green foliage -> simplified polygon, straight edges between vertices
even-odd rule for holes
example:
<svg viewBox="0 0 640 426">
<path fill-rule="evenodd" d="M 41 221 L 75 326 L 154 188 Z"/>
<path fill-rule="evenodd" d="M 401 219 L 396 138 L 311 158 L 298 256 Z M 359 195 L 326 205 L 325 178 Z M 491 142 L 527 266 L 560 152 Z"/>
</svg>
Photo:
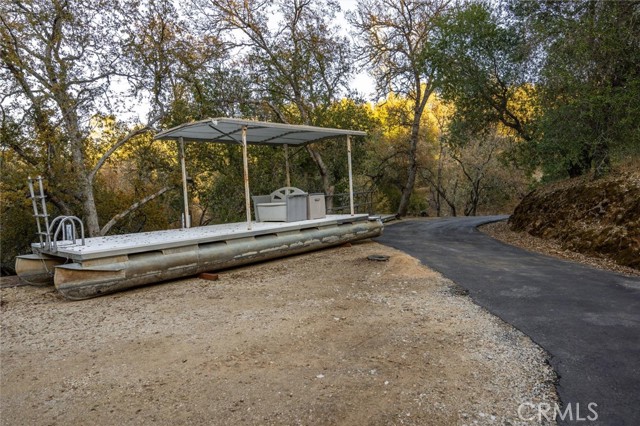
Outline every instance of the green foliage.
<svg viewBox="0 0 640 426">
<path fill-rule="evenodd" d="M 345 98 L 318 109 L 315 125 L 327 127 L 367 131 L 373 129 L 378 123 L 369 105 L 352 99 Z M 335 193 L 348 193 L 348 179 L 347 148 L 345 138 L 339 138 L 338 140 L 322 142 L 315 144 L 314 149 L 318 150 L 322 155 L 330 172 L 331 179 L 335 187 Z M 369 138 L 361 137 L 352 137 L 352 145 L 353 172 L 355 176 L 361 175 L 365 170 L 365 160 L 372 143 Z M 316 192 L 322 192 L 322 186 L 316 173 L 314 178 L 315 182 L 308 186 Z M 357 189 L 366 189 L 364 181 Z"/>
<path fill-rule="evenodd" d="M 481 130 L 493 123 L 499 123 L 522 140 L 509 155 L 532 173 L 540 169 L 547 180 L 583 174 L 593 170 L 599 175 L 607 171 L 612 159 L 621 157 L 621 153 L 638 152 L 639 134 L 640 75 L 637 65 L 640 60 L 640 2 L 581 1 L 569 2 L 537 2 L 511 0 L 504 9 L 490 3 L 467 3 L 443 18 L 442 31 L 435 49 L 424 52 L 430 61 L 438 63 L 442 95 L 456 105 L 456 111 L 451 124 L 451 132 L 463 134 Z"/>
<path fill-rule="evenodd" d="M 171 188 L 166 194 L 145 204 L 118 221 L 109 230 L 109 234 L 120 234 L 164 229 L 180 224 L 180 204 L 175 199 L 179 199 L 180 175 L 177 160 L 177 150 L 174 144 L 152 140 L 151 135 L 144 133 L 118 152 L 107 165 L 103 167 L 96 179 L 95 188 L 96 205 L 101 217 L 111 218 L 124 211 L 137 201 L 153 193 L 164 186 Z M 172 203 L 176 204 L 178 208 L 173 212 Z M 122 136 L 116 134 L 111 137 L 117 139 Z"/>
<path fill-rule="evenodd" d="M 404 215 L 408 213 L 419 167 L 418 156 L 419 145 L 423 142 L 421 135 L 421 123 L 428 100 L 436 88 L 437 80 L 437 63 L 429 56 L 422 53 L 432 49 L 434 36 L 439 32 L 440 18 L 449 10 L 449 2 L 441 0 L 418 1 L 414 0 L 401 1 L 387 0 L 361 0 L 358 4 L 356 14 L 350 21 L 357 31 L 361 32 L 361 42 L 358 47 L 360 56 L 365 58 L 375 78 L 379 96 L 386 96 L 396 94 L 403 96 L 410 106 L 404 125 L 409 132 L 409 136 L 405 142 L 407 149 L 402 153 L 406 158 L 406 176 L 404 182 L 398 186 L 402 193 L 398 204 L 397 215 Z"/>
<path fill-rule="evenodd" d="M 551 177 L 577 176 L 593 170 L 598 174 L 605 173 L 610 167 L 612 158 L 619 157 L 622 152 L 638 151 L 640 144 L 640 57 L 640 2 L 583 1 L 550 3 L 515 2 L 514 9 L 525 22 L 534 29 L 546 47 L 546 56 L 541 68 L 540 79 L 543 112 L 540 122 L 541 135 L 536 142 L 546 174 Z"/>
<path fill-rule="evenodd" d="M 437 64 L 440 91 L 444 99 L 455 103 L 456 109 L 452 125 L 464 132 L 480 131 L 492 123 L 500 123 L 528 141 L 531 137 L 531 121 L 534 117 L 530 114 L 522 113 L 522 90 L 528 90 L 526 85 L 530 76 L 529 63 L 525 61 L 530 52 L 518 27 L 501 25 L 496 11 L 492 10 L 490 5 L 482 3 L 471 3 L 461 8 L 455 9 L 441 18 L 440 32 L 438 38 L 432 49 L 425 50 L 424 55 Z"/>
<path fill-rule="evenodd" d="M 526 0 L 451 2 L 444 0 L 360 0 L 349 21 L 358 33 L 356 50 L 336 25 L 339 1 L 270 1 L 194 0 L 187 7 L 174 0 L 93 2 L 46 0 L 0 3 L 0 130 L 3 274 L 11 269 L 13 255 L 27 251 L 34 232 L 30 201 L 26 199 L 26 176 L 44 175 L 51 213 L 81 215 L 92 234 L 137 232 L 179 226 L 183 208 L 176 144 L 151 140 L 153 131 L 208 117 L 226 116 L 369 131 L 368 138 L 352 138 L 355 189 L 376 189 L 378 211 L 447 214 L 505 211 L 530 183 L 521 170 L 547 180 L 594 171 L 604 174 L 611 164 L 640 153 L 640 1 L 533 2 Z M 241 147 L 187 143 L 187 168 L 194 225 L 245 219 Z M 289 149 L 291 183 L 311 192 L 340 193 L 348 190 L 346 143 L 343 138 Z M 286 184 L 285 153 L 283 147 L 250 146 L 249 155 L 252 194 L 266 194 Z M 356 52 L 373 75 L 383 102 L 372 106 L 349 95 L 348 81 L 355 70 Z M 141 100 L 150 108 L 146 120 L 130 118 Z M 140 206 L 136 203 L 156 194 Z"/>
<path fill-rule="evenodd" d="M 15 254 L 31 253 L 30 244 L 34 241 L 36 229 L 31 205 L 31 201 L 28 197 L 29 193 L 26 182 L 28 171 L 20 168 L 15 155 L 11 151 L 3 150 L 0 155 L 0 204 L 0 274 L 2 275 L 14 273 Z"/>
<path fill-rule="evenodd" d="M 124 205 L 122 211 L 112 217 L 104 217 L 109 208 L 99 211 L 99 199 L 110 192 L 99 188 L 100 171 L 117 151 L 140 135 L 150 132 L 153 126 L 167 116 L 167 106 L 178 106 L 193 93 L 201 93 L 200 86 L 213 75 L 210 64 L 222 56 L 221 45 L 214 37 L 201 37 L 181 19 L 171 0 L 134 2 L 122 1 L 95 2 L 46 0 L 32 0 L 24 2 L 0 2 L 0 61 L 0 86 L 2 93 L 3 129 L 13 122 L 21 123 L 18 128 L 22 137 L 3 140 L 2 146 L 13 150 L 21 159 L 47 178 L 51 199 L 61 210 L 78 215 L 85 221 L 88 235 L 96 236 L 109 231 L 120 213 L 134 212 Z M 103 138 L 109 142 L 101 144 L 92 136 L 94 117 L 130 113 L 141 98 L 151 108 L 145 125 L 133 125 L 117 139 Z M 156 192 L 163 187 L 153 186 L 144 187 Z M 104 206 L 122 205 L 105 201 Z M 174 110 L 180 116 L 180 108 Z"/>
</svg>

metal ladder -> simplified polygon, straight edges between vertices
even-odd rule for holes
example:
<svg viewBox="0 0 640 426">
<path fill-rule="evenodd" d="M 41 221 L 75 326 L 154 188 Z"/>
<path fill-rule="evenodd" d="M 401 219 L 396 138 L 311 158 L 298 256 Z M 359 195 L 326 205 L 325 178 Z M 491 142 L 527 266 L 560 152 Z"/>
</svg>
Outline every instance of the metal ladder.
<svg viewBox="0 0 640 426">
<path fill-rule="evenodd" d="M 78 217 L 72 216 L 58 216 L 49 223 L 49 215 L 47 211 L 46 200 L 43 187 L 43 178 L 39 175 L 35 180 L 28 176 L 28 182 L 32 204 L 36 221 L 40 246 L 40 250 L 56 252 L 58 249 L 58 240 L 68 241 L 76 245 L 78 236 L 76 225 L 80 226 L 80 234 L 81 244 L 85 245 L 84 227 L 82 222 Z M 39 195 L 35 195 L 34 182 L 37 181 L 39 191 Z M 44 231 L 42 227 L 41 219 L 44 219 Z M 55 233 L 51 234 L 55 226 Z"/>
<path fill-rule="evenodd" d="M 47 213 L 46 198 L 43 187 L 43 179 L 40 175 L 36 179 L 32 179 L 29 175 L 28 180 L 29 190 L 37 226 L 37 233 L 41 249 L 49 248 L 51 245 L 51 237 L 49 221 L 49 214 Z M 38 181 L 39 195 L 36 195 L 34 189 L 34 181 Z M 41 219 L 44 219 L 45 230 L 43 231 L 41 224 Z"/>
</svg>

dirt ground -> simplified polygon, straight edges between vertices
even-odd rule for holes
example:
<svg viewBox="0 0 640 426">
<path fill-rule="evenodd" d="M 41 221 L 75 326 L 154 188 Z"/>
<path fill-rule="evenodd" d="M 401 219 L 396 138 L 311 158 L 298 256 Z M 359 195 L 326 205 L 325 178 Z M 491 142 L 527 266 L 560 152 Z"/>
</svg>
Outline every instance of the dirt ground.
<svg viewBox="0 0 640 426">
<path fill-rule="evenodd" d="M 436 425 L 526 425 L 517 415 L 520 403 L 555 403 L 554 374 L 546 362 L 546 354 L 519 332 L 477 306 L 451 282 L 403 253 L 369 241 L 223 272 L 218 281 L 187 279 L 79 302 L 67 302 L 51 288 L 21 287 L 1 288 L 1 417 L 3 425 L 142 424 L 237 425 L 304 424 L 382 425 L 395 424 Z M 391 255 L 387 263 L 367 260 L 369 254 Z"/>
<path fill-rule="evenodd" d="M 617 264 L 614 260 L 603 256 L 598 256 L 595 254 L 586 254 L 573 251 L 566 248 L 559 242 L 553 239 L 547 239 L 533 236 L 523 231 L 518 232 L 511 230 L 509 224 L 505 221 L 482 225 L 479 229 L 490 236 L 503 242 L 534 252 L 587 265 L 595 268 L 609 271 L 629 276 L 640 276 L 640 270 Z"/>
<path fill-rule="evenodd" d="M 640 159 L 630 158 L 623 165 L 616 165 L 606 176 L 596 177 L 590 174 L 552 183 L 539 187 L 525 196 L 509 218 L 509 226 L 512 231 L 523 232 L 555 242 L 564 250 L 580 253 L 590 256 L 608 259 L 619 265 L 640 270 Z"/>
</svg>

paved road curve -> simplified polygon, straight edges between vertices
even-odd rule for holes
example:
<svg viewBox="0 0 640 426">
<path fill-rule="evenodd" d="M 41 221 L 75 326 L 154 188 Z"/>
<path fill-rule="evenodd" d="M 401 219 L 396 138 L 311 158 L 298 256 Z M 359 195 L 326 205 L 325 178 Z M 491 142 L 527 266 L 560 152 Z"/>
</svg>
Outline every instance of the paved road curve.
<svg viewBox="0 0 640 426">
<path fill-rule="evenodd" d="M 506 218 L 495 216 L 490 217 L 463 218 L 405 221 L 389 225 L 377 241 L 406 252 L 469 290 L 471 296 L 476 302 L 522 331 L 549 352 L 551 365 L 559 375 L 558 392 L 563 404 L 581 405 L 581 417 L 594 416 L 587 409 L 587 403 L 597 403 L 598 425 L 640 425 L 640 279 L 627 277 L 532 253 L 501 243 L 479 232 L 476 227 L 481 224 Z M 575 422 L 575 409 L 573 422 L 566 423 L 595 424 L 588 421 Z"/>
</svg>

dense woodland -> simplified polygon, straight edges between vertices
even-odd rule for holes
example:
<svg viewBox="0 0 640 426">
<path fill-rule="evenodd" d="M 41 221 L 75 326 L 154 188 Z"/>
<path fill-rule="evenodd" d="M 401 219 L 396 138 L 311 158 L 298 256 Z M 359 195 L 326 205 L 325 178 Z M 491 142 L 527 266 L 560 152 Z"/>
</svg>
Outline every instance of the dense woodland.
<svg viewBox="0 0 640 426">
<path fill-rule="evenodd" d="M 369 135 L 354 142 L 355 189 L 374 191 L 375 211 L 409 215 L 469 215 L 510 211 L 532 187 L 549 181 L 588 174 L 598 178 L 620 162 L 640 156 L 640 1 L 549 1 L 357 0 L 353 3 L 328 0 L 3 0 L 0 4 L 0 92 L 1 230 L 2 274 L 11 273 L 15 254 L 28 252 L 36 229 L 26 183 L 27 176 L 43 175 L 51 213 L 81 216 L 90 236 L 152 230 L 181 226 L 180 170 L 176 144 L 152 140 L 156 132 L 188 121 L 222 116 L 363 130 Z M 241 147 L 191 143 L 186 146 L 190 193 L 196 225 L 242 219 L 244 210 Z M 315 192 L 342 193 L 347 189 L 346 145 L 341 139 L 289 150 L 293 185 Z M 267 193 L 285 184 L 284 151 L 279 148 L 250 146 L 251 192 Z M 375 80 L 376 96 L 352 90 L 352 78 L 365 70 Z"/>
</svg>

